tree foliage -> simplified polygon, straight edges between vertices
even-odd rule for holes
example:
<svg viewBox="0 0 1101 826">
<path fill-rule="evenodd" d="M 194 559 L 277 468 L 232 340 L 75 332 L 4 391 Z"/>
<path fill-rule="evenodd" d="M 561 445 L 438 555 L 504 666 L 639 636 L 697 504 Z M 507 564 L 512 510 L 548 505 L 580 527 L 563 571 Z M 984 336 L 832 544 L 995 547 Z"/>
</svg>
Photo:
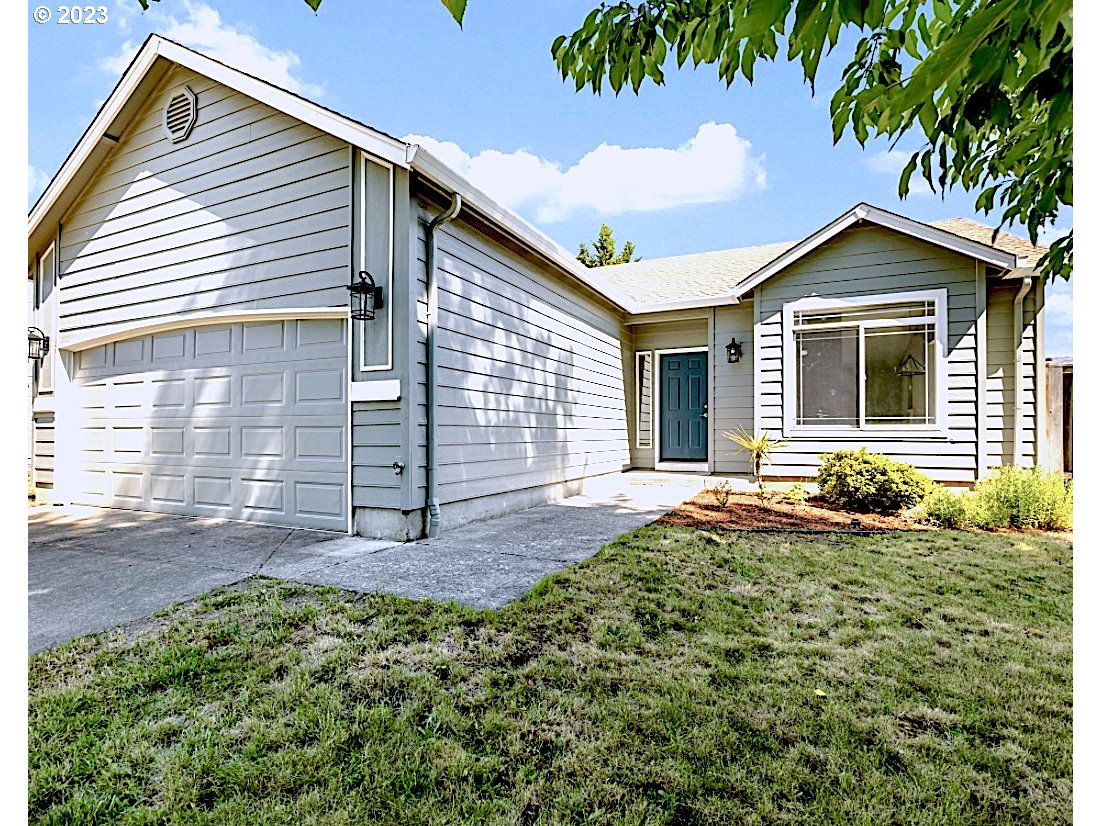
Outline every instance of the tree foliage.
<svg viewBox="0 0 1101 826">
<path fill-rule="evenodd" d="M 590 268 L 595 267 L 626 263 L 642 260 L 638 257 L 634 257 L 635 249 L 633 243 L 629 241 L 625 242 L 621 251 L 617 253 L 613 230 L 606 224 L 602 224 L 591 253 L 585 243 L 581 243 L 577 257 L 580 262 Z"/>
<path fill-rule="evenodd" d="M 900 198 L 906 195 L 917 170 L 932 189 L 943 193 L 957 186 L 977 193 L 976 210 L 1001 212 L 998 228 L 1021 224 L 1035 244 L 1041 228 L 1054 225 L 1060 205 L 1072 206 L 1072 13 L 1070 0 L 650 0 L 638 3 L 622 0 L 593 9 L 574 33 L 556 38 L 550 51 L 564 79 L 572 78 L 578 91 L 588 86 L 598 95 L 606 82 L 617 94 L 628 85 L 636 94 L 646 80 L 662 85 L 668 56 L 678 65 L 716 64 L 720 78 L 730 87 L 739 74 L 752 84 L 757 60 L 774 61 L 783 49 L 786 59 L 799 62 L 813 92 L 822 58 L 836 46 L 844 29 L 859 30 L 860 38 L 830 103 L 835 143 L 849 130 L 860 143 L 885 135 L 896 145 L 905 135 L 921 133 L 925 144 L 912 155 L 899 180 Z M 1068 278 L 1072 270 L 1072 232 L 1057 239 L 1039 264 L 1044 275 Z"/>
</svg>

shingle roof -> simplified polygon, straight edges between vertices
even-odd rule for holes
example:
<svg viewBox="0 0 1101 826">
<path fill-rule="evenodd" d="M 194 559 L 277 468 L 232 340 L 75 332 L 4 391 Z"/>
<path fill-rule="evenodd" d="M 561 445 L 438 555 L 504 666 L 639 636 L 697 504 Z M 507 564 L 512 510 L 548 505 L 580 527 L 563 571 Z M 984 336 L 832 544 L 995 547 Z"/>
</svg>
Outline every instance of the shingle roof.
<svg viewBox="0 0 1101 826">
<path fill-rule="evenodd" d="M 1030 264 L 1034 264 L 1048 249 L 1047 247 L 1034 245 L 1028 240 L 1004 231 L 999 232 L 996 238 L 992 241 L 993 228 L 965 218 L 954 218 L 940 221 L 931 222 L 930 225 L 963 237 L 1028 259 Z"/>
<path fill-rule="evenodd" d="M 597 268 L 592 271 L 594 280 L 603 280 L 641 304 L 655 304 L 672 301 L 715 298 L 731 294 L 740 282 L 799 242 L 791 241 L 766 245 L 654 259 Z"/>
<path fill-rule="evenodd" d="M 597 268 L 591 271 L 595 285 L 606 283 L 642 305 L 657 305 L 669 302 L 711 299 L 732 295 L 740 283 L 802 241 L 790 241 L 757 246 L 652 259 Z M 928 223 L 929 225 L 979 243 L 1026 258 L 1034 264 L 1048 248 L 1032 245 L 1027 239 L 1002 231 L 992 245 L 993 228 L 965 218 L 956 218 Z"/>
</svg>

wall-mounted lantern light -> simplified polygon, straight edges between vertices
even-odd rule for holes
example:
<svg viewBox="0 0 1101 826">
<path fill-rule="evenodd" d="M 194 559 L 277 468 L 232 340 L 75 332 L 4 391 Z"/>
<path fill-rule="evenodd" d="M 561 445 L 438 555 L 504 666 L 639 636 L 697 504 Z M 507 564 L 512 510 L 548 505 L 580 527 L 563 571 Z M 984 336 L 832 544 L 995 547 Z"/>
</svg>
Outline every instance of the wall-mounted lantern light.
<svg viewBox="0 0 1101 826">
<path fill-rule="evenodd" d="M 726 348 L 728 363 L 737 363 L 741 360 L 742 354 L 742 345 L 733 338 Z"/>
<path fill-rule="evenodd" d="M 366 270 L 358 273 L 358 281 L 353 277 L 352 281 L 347 287 L 351 295 L 351 319 L 364 321 L 374 319 L 376 311 L 383 308 L 383 287 L 375 285 L 373 277 Z"/>
<path fill-rule="evenodd" d="M 926 374 L 925 367 L 911 354 L 907 354 L 905 358 L 897 365 L 895 369 L 896 375 L 902 377 L 906 380 L 907 398 L 907 410 L 913 410 L 914 402 L 913 377 Z"/>
<path fill-rule="evenodd" d="M 32 360 L 39 360 L 44 358 L 49 352 L 50 342 L 49 337 L 36 327 L 28 327 L 28 358 Z"/>
</svg>

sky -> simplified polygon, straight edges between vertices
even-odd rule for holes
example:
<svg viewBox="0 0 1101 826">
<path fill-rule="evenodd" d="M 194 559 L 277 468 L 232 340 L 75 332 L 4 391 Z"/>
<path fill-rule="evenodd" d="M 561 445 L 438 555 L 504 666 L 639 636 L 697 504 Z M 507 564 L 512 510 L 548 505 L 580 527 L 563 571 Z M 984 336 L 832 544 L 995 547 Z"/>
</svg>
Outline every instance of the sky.
<svg viewBox="0 0 1101 826">
<path fill-rule="evenodd" d="M 833 145 L 827 102 L 847 56 L 844 42 L 824 64 L 815 97 L 794 64 L 758 64 L 752 87 L 739 78 L 728 90 L 713 66 L 666 68 L 666 86 L 644 85 L 640 94 L 597 95 L 562 81 L 548 52 L 554 37 L 574 31 L 596 2 L 589 0 L 530 2 L 471 0 L 461 30 L 437 0 L 325 0 L 316 14 L 301 0 L 162 0 L 143 13 L 136 0 L 106 3 L 106 22 L 77 25 L 50 23 L 28 22 L 28 203 L 33 203 L 87 126 L 148 33 L 158 32 L 403 139 L 423 144 L 475 184 L 568 249 L 593 240 L 603 222 L 613 227 L 618 241 L 632 240 L 639 255 L 650 258 L 800 239 L 862 200 L 925 221 L 961 216 L 992 223 L 973 209 L 974 197 L 958 191 L 943 198 L 915 181 L 914 192 L 903 202 L 896 195 L 898 176 L 913 142 L 892 152 L 882 143 L 862 148 L 850 135 Z M 1061 282 L 1047 288 L 1047 355 L 1071 354 L 1071 290 Z M 1055 238 L 1072 223 L 1067 209 L 1046 238 Z"/>
</svg>

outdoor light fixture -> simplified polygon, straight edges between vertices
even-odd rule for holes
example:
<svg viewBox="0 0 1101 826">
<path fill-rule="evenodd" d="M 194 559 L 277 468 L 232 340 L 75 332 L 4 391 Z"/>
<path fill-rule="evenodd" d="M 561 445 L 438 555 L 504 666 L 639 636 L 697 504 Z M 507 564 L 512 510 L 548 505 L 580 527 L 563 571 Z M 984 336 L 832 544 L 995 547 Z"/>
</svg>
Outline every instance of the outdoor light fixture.
<svg viewBox="0 0 1101 826">
<path fill-rule="evenodd" d="M 726 348 L 728 363 L 737 363 L 741 360 L 742 354 L 742 345 L 733 338 Z"/>
<path fill-rule="evenodd" d="M 375 285 L 373 277 L 366 271 L 360 271 L 358 275 L 358 281 L 353 277 L 352 281 L 347 287 L 351 295 L 351 319 L 364 321 L 374 319 L 376 311 L 383 308 L 383 287 Z"/>
<path fill-rule="evenodd" d="M 908 354 L 895 368 L 896 375 L 907 377 L 925 374 L 925 369 L 921 363 L 912 355 Z"/>
<path fill-rule="evenodd" d="M 909 354 L 896 366 L 895 371 L 896 375 L 910 380 L 907 383 L 907 409 L 912 411 L 914 406 L 913 377 L 915 376 L 922 375 L 926 372 L 924 367 L 912 354 Z"/>
<path fill-rule="evenodd" d="M 50 342 L 49 337 L 36 327 L 28 327 L 28 358 L 34 360 L 42 360 L 49 352 Z"/>
</svg>

